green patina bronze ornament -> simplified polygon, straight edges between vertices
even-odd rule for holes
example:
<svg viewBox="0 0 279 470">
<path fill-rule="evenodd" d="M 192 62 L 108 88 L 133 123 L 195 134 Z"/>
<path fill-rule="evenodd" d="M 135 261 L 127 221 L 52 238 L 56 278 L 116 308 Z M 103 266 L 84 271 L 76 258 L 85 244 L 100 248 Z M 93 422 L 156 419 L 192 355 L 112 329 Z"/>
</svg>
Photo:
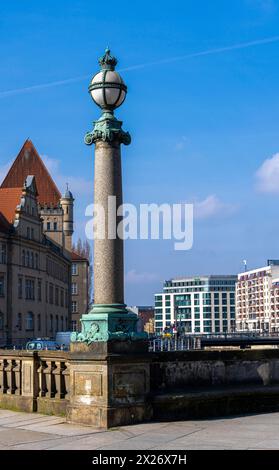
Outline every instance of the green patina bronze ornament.
<svg viewBox="0 0 279 470">
<path fill-rule="evenodd" d="M 82 316 L 81 322 L 82 326 L 82 330 L 80 333 L 76 332 L 72 332 L 71 339 L 72 342 L 82 342 L 89 345 L 95 342 L 115 340 L 128 340 L 133 341 L 146 339 L 147 335 L 143 332 L 137 332 L 136 326 L 138 320 L 137 315 L 127 310 L 125 306 L 121 304 L 105 305 L 97 305 L 95 304 L 91 312 Z"/>
</svg>

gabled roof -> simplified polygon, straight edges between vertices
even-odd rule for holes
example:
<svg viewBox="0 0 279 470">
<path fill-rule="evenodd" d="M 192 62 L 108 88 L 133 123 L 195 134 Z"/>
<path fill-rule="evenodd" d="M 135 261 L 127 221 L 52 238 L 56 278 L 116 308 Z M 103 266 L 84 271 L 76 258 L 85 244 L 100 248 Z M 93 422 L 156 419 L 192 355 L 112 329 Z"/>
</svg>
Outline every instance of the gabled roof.
<svg viewBox="0 0 279 470">
<path fill-rule="evenodd" d="M 42 205 L 49 205 L 58 206 L 61 196 L 61 194 L 49 173 L 41 158 L 35 148 L 31 140 L 26 140 L 18 155 L 1 185 L 1 188 L 22 188 L 28 175 L 34 175 L 36 179 L 36 183 L 38 192 L 38 202 Z"/>
<path fill-rule="evenodd" d="M 22 192 L 22 188 L 0 188 L 0 212 L 5 219 L 12 225 L 14 221 L 16 208 L 20 203 Z"/>
</svg>

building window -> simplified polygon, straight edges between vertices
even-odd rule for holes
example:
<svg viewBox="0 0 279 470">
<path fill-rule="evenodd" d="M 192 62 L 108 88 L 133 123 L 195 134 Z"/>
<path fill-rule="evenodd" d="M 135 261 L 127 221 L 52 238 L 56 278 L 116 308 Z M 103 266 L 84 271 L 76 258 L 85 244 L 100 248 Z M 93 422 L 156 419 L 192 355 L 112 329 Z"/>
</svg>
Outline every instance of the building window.
<svg viewBox="0 0 279 470">
<path fill-rule="evenodd" d="M 30 260 L 31 268 L 34 268 L 34 254 L 32 251 L 30 255 Z"/>
<path fill-rule="evenodd" d="M 25 250 L 22 250 L 22 266 L 25 266 Z"/>
<path fill-rule="evenodd" d="M 65 307 L 68 308 L 68 290 L 65 290 Z"/>
<path fill-rule="evenodd" d="M 63 331 L 64 327 L 64 319 L 62 315 L 60 321 L 61 327 L 61 331 Z"/>
<path fill-rule="evenodd" d="M 0 259 L 0 263 L 5 264 L 6 262 L 6 244 L 2 243 L 1 246 Z"/>
<path fill-rule="evenodd" d="M 28 300 L 35 300 L 35 284 L 34 280 L 30 279 L 26 279 L 25 282 L 25 299 Z"/>
<path fill-rule="evenodd" d="M 51 229 L 51 225 L 50 222 L 47 222 L 47 230 L 49 231 Z"/>
<path fill-rule="evenodd" d="M 30 239 L 30 227 L 27 227 L 27 238 Z"/>
<path fill-rule="evenodd" d="M 53 316 L 51 313 L 50 318 L 50 330 L 52 333 L 53 329 Z"/>
<path fill-rule="evenodd" d="M 17 318 L 17 325 L 16 325 L 19 331 L 22 331 L 22 314 L 20 313 L 18 313 Z"/>
<path fill-rule="evenodd" d="M 31 239 L 34 240 L 34 228 L 31 228 Z"/>
<path fill-rule="evenodd" d="M 62 288 L 60 291 L 60 303 L 61 307 L 64 307 L 64 291 Z"/>
<path fill-rule="evenodd" d="M 41 279 L 38 279 L 38 301 L 41 301 L 42 299 L 42 283 Z"/>
<path fill-rule="evenodd" d="M 78 312 L 78 308 L 77 301 L 72 301 L 72 313 L 76 313 Z"/>
<path fill-rule="evenodd" d="M 78 275 L 78 268 L 76 263 L 73 263 L 72 266 L 72 275 Z"/>
<path fill-rule="evenodd" d="M 26 266 L 29 267 L 29 263 L 30 257 L 29 251 L 27 251 L 26 254 Z"/>
<path fill-rule="evenodd" d="M 3 330 L 4 328 L 4 317 L 3 313 L 0 312 L 0 330 Z"/>
<path fill-rule="evenodd" d="M 57 287 L 55 287 L 55 305 L 57 305 L 58 307 L 59 303 L 59 288 Z"/>
<path fill-rule="evenodd" d="M 37 252 L 35 255 L 35 268 L 38 269 L 39 269 L 39 258 Z"/>
<path fill-rule="evenodd" d="M 38 324 L 37 328 L 40 333 L 41 330 L 41 316 L 42 315 L 38 314 Z"/>
<path fill-rule="evenodd" d="M 57 231 L 57 222 L 54 222 L 53 226 L 53 230 L 56 231 Z"/>
<path fill-rule="evenodd" d="M 48 283 L 46 280 L 45 287 L 45 299 L 47 303 L 48 301 Z"/>
<path fill-rule="evenodd" d="M 32 312 L 28 312 L 26 318 L 26 330 L 29 331 L 34 330 L 34 314 Z"/>
<path fill-rule="evenodd" d="M 0 278 L 0 297 L 4 297 L 5 293 L 4 277 L 4 276 L 1 275 Z"/>
<path fill-rule="evenodd" d="M 18 298 L 21 299 L 22 299 L 23 293 L 23 280 L 20 276 L 18 279 Z"/>
<path fill-rule="evenodd" d="M 53 304 L 54 296 L 54 289 L 53 284 L 49 284 L 49 300 L 50 304 Z"/>
<path fill-rule="evenodd" d="M 77 283 L 72 283 L 72 295 L 77 295 L 78 291 Z"/>
<path fill-rule="evenodd" d="M 55 327 L 56 333 L 59 329 L 59 319 L 58 315 L 56 315 L 55 319 L 56 321 L 55 323 Z"/>
</svg>

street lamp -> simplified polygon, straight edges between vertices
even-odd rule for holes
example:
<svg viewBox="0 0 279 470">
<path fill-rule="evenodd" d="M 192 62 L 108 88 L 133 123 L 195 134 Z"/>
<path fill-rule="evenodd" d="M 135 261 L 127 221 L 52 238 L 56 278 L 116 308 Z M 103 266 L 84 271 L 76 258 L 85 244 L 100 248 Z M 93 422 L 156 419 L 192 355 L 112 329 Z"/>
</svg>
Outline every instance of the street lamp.
<svg viewBox="0 0 279 470">
<path fill-rule="evenodd" d="M 89 347 L 92 343 L 96 349 L 96 343 L 107 343 L 113 340 L 124 341 L 147 340 L 147 333 L 138 333 L 136 326 L 138 319 L 137 315 L 127 310 L 124 301 L 124 255 L 123 238 L 118 230 L 118 225 L 122 220 L 119 209 L 122 205 L 121 144 L 129 145 L 131 141 L 130 133 L 122 131 L 122 122 L 116 119 L 113 111 L 124 102 L 127 92 L 127 88 L 119 73 L 115 71 L 117 59 L 110 54 L 108 47 L 104 54 L 99 60 L 100 69 L 93 77 L 89 85 L 89 92 L 94 102 L 102 111 L 101 117 L 93 123 L 93 130 L 86 134 L 84 140 L 87 145 L 95 144 L 94 183 L 94 201 L 95 207 L 102 208 L 105 216 L 100 223 L 102 236 L 94 239 L 94 303 L 88 314 L 83 315 L 81 321 L 82 329 L 80 333 L 76 332 L 72 333 L 71 338 L 72 343 L 86 343 Z M 80 345 L 75 345 L 72 349 L 78 350 Z M 115 199 L 111 206 L 111 198 Z M 101 344 L 100 348 L 108 347 Z M 117 348 L 119 352 L 119 342 Z"/>
</svg>

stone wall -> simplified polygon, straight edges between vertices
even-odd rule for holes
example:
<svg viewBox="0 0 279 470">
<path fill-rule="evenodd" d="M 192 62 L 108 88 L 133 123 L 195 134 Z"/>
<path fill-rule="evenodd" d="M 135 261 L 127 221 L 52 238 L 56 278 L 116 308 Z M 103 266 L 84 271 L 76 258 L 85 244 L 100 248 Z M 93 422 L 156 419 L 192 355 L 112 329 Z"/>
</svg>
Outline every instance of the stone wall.
<svg viewBox="0 0 279 470">
<path fill-rule="evenodd" d="M 138 352 L 130 353 L 102 352 L 54 352 L 0 351 L 0 407 L 5 408 L 58 415 L 66 415 L 68 421 L 106 428 L 154 419 L 172 420 L 250 412 L 272 411 L 279 410 L 279 349 L 268 350 L 198 351 L 150 353 Z"/>
</svg>

